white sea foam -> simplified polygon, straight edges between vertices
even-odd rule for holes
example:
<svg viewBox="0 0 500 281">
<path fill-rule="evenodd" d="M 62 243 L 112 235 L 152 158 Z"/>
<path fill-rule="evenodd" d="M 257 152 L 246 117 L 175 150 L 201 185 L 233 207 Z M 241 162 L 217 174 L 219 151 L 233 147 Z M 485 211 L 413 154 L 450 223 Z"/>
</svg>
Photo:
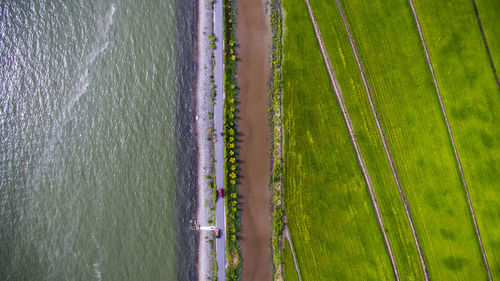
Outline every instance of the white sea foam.
<svg viewBox="0 0 500 281">
<path fill-rule="evenodd" d="M 99 264 L 97 263 L 93 263 L 93 267 L 94 275 L 96 279 L 96 280 L 101 281 L 102 279 L 102 275 L 100 270 L 99 269 Z"/>
<path fill-rule="evenodd" d="M 87 92 L 91 81 L 90 76 L 91 68 L 95 60 L 109 47 L 109 41 L 107 37 L 110 28 L 113 23 L 113 17 L 116 10 L 116 4 L 112 4 L 106 14 L 99 30 L 100 30 L 94 46 L 86 57 L 78 73 L 78 79 L 73 87 L 70 91 L 67 101 L 58 115 L 52 129 L 52 133 L 47 145 L 44 149 L 41 163 L 35 166 L 34 174 L 36 178 L 41 171 L 39 169 L 46 166 L 47 163 L 50 163 L 50 155 L 56 146 L 57 142 L 61 136 L 63 126 L 74 117 L 71 113 L 73 109 L 78 102 Z M 31 177 L 27 179 L 31 182 Z"/>
<path fill-rule="evenodd" d="M 89 74 L 90 69 L 94 62 L 96 58 L 100 55 L 107 49 L 109 45 L 109 41 L 107 37 L 110 28 L 113 23 L 113 16 L 116 10 L 116 4 L 112 4 L 106 14 L 104 22 L 100 29 L 101 31 L 97 39 L 95 46 L 86 57 L 84 64 L 80 72 L 80 76 L 79 80 L 76 84 L 71 93 L 68 103 L 63 107 L 62 116 L 62 121 L 63 125 L 67 120 L 67 115 L 69 114 L 76 103 L 87 91 L 88 87 L 90 83 Z"/>
<path fill-rule="evenodd" d="M 113 16 L 115 12 L 116 8 L 116 4 L 112 4 L 110 7 L 110 8 L 106 14 L 106 20 L 104 26 L 103 30 L 102 28 L 103 35 L 106 35 L 108 32 L 110 28 L 113 23 Z"/>
<path fill-rule="evenodd" d="M 61 121 L 65 123 L 67 120 L 67 115 L 78 101 L 87 91 L 88 87 L 90 83 L 89 73 L 89 69 L 87 68 L 86 68 L 81 75 L 79 81 L 76 83 L 74 91 L 69 101 L 63 109 L 61 118 L 63 119 L 59 121 Z"/>
<path fill-rule="evenodd" d="M 108 40 L 98 47 L 93 49 L 92 52 L 91 51 L 89 55 L 87 55 L 85 62 L 86 62 L 85 65 L 88 66 L 92 65 L 92 64 L 96 58 L 108 48 L 109 44 Z"/>
<path fill-rule="evenodd" d="M 102 279 L 102 275 L 100 270 L 100 266 L 99 262 L 103 263 L 104 257 L 103 252 L 101 247 L 96 238 L 95 233 L 92 233 L 91 237 L 96 246 L 98 254 L 98 261 L 97 261 L 92 264 L 94 275 L 96 279 L 96 280 L 101 281 Z"/>
</svg>

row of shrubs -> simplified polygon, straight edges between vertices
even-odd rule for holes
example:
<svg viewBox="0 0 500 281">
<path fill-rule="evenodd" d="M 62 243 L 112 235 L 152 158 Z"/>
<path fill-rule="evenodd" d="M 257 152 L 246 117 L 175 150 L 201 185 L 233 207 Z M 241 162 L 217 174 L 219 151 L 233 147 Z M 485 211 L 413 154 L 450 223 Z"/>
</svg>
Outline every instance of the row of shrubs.
<svg viewBox="0 0 500 281">
<path fill-rule="evenodd" d="M 224 90 L 225 94 L 224 105 L 224 170 L 226 193 L 225 199 L 226 207 L 226 247 L 228 263 L 226 270 L 226 280 L 240 280 L 241 274 L 241 252 L 238 240 L 241 225 L 240 214 L 238 187 L 240 175 L 239 170 L 239 145 L 238 147 L 239 134 L 237 128 L 238 96 L 239 90 L 237 86 L 236 76 L 237 72 L 235 24 L 236 18 L 236 10 L 234 0 L 223 0 L 224 20 Z"/>
<path fill-rule="evenodd" d="M 270 184 L 273 196 L 272 199 L 272 244 L 274 280 L 283 280 L 282 252 L 281 247 L 283 239 L 282 236 L 284 224 L 283 219 L 284 214 L 282 203 L 282 175 L 283 171 L 282 148 L 281 96 L 282 92 L 282 79 L 281 74 L 282 52 L 282 29 L 281 0 L 271 0 L 271 16 L 270 20 L 272 33 L 272 44 L 271 65 L 272 77 L 271 84 L 268 95 L 269 101 L 269 124 L 272 129 L 272 140 L 270 149 L 272 162 L 272 168 L 270 180 Z"/>
<path fill-rule="evenodd" d="M 239 90 L 236 79 L 237 70 L 235 25 L 236 19 L 236 13 L 234 0 L 224 0 L 223 4 L 224 12 L 224 87 L 225 94 L 224 107 L 224 166 L 226 193 L 226 225 L 228 266 L 226 270 L 226 280 L 241 280 L 241 251 L 239 246 L 238 237 L 241 226 L 238 189 L 239 179 L 239 148 L 238 144 L 239 136 L 237 128 L 238 96 Z M 281 0 L 271 0 L 272 53 L 271 58 L 272 79 L 269 94 L 269 114 L 272 133 L 271 153 L 273 162 L 270 183 L 273 193 L 272 203 L 273 201 L 272 244 L 274 276 L 275 280 L 283 280 L 281 246 L 283 226 L 282 191 L 282 160 L 281 103 L 281 87 L 282 33 Z"/>
</svg>

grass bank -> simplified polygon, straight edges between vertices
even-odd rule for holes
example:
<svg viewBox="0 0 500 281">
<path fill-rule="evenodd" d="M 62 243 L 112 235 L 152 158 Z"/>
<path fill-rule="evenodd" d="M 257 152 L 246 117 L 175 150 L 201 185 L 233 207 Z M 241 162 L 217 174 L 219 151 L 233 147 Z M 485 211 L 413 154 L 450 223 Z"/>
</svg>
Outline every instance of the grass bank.
<svg viewBox="0 0 500 281">
<path fill-rule="evenodd" d="M 282 251 L 283 261 L 283 274 L 284 280 L 289 281 L 299 281 L 297 274 L 294 267 L 292 254 L 290 249 L 286 243 L 283 247 L 283 253 Z"/>
<path fill-rule="evenodd" d="M 224 89 L 225 96 L 224 103 L 224 132 L 223 136 L 224 140 L 224 179 L 226 190 L 225 200 L 226 206 L 226 251 L 228 263 L 226 270 L 226 280 L 240 280 L 241 274 L 241 252 L 238 241 L 241 224 L 238 189 L 239 179 L 239 157 L 238 146 L 239 134 L 237 128 L 238 96 L 238 90 L 236 78 L 237 69 L 235 24 L 236 22 L 236 9 L 234 4 L 234 0 L 224 0 L 223 4 L 224 16 Z"/>
<path fill-rule="evenodd" d="M 271 243 L 273 260 L 272 258 L 274 276 L 274 280 L 283 280 L 283 275 L 282 256 L 281 251 L 283 240 L 282 234 L 283 228 L 282 187 L 282 174 L 283 170 L 282 155 L 282 133 L 281 110 L 281 96 L 282 90 L 281 86 L 282 40 L 282 31 L 281 0 L 272 0 L 270 4 L 271 10 L 271 16 L 270 20 L 272 35 L 271 73 L 272 77 L 270 88 L 268 93 L 269 101 L 269 122 L 272 129 L 271 136 L 271 145 L 270 150 L 271 154 L 272 166 L 270 181 L 270 185 L 272 193 L 272 239 Z"/>
</svg>

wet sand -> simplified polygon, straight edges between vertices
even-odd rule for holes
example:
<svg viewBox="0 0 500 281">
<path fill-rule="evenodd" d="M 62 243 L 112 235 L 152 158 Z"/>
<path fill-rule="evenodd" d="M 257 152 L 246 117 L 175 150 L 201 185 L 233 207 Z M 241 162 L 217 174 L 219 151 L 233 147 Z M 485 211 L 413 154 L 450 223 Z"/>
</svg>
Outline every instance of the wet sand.
<svg viewBox="0 0 500 281">
<path fill-rule="evenodd" d="M 268 83 L 270 72 L 269 63 L 271 36 L 267 15 L 265 13 L 265 0 L 237 0 L 238 19 L 236 31 L 239 45 L 238 54 L 238 77 L 240 107 L 239 131 L 242 133 L 240 146 L 241 170 L 242 179 L 238 190 L 242 196 L 242 228 L 241 233 L 242 239 L 240 243 L 242 251 L 242 281 L 257 281 L 272 280 L 270 240 L 271 236 L 271 193 L 268 186 L 270 163 L 269 147 L 270 143 L 267 121 L 267 100 Z"/>
</svg>

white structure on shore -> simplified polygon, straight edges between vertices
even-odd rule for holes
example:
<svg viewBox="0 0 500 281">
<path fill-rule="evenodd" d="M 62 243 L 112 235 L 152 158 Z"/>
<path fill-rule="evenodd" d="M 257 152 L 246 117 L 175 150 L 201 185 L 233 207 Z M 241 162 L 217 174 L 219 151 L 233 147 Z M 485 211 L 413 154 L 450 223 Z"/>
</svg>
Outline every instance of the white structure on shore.
<svg viewBox="0 0 500 281">
<path fill-rule="evenodd" d="M 215 231 L 216 229 L 216 227 L 214 226 L 200 226 L 199 225 L 198 230 L 207 231 Z"/>
</svg>

